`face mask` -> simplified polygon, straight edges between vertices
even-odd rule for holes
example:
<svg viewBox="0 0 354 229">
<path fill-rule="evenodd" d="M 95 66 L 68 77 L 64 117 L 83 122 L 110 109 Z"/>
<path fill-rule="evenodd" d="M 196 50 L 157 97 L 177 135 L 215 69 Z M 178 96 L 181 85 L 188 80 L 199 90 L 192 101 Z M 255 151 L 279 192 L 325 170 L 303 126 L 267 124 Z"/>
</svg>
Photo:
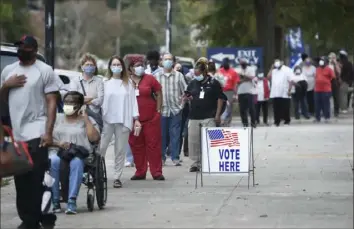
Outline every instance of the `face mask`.
<svg viewBox="0 0 354 229">
<path fill-rule="evenodd" d="M 27 51 L 22 49 L 18 49 L 17 52 L 18 59 L 22 62 L 27 62 L 33 60 L 34 54 L 34 52 L 32 51 Z"/>
<path fill-rule="evenodd" d="M 224 63 L 226 64 L 223 64 L 223 68 L 227 70 L 231 67 L 230 66 L 228 63 Z"/>
<path fill-rule="evenodd" d="M 95 66 L 84 66 L 83 68 L 82 66 L 82 71 L 88 76 L 93 76 L 95 72 L 96 68 Z"/>
<path fill-rule="evenodd" d="M 197 76 L 193 77 L 198 81 L 202 81 L 204 78 L 204 76 L 202 75 Z"/>
<path fill-rule="evenodd" d="M 311 65 L 311 62 L 310 61 L 306 61 L 305 63 L 307 66 Z"/>
<path fill-rule="evenodd" d="M 122 67 L 120 66 L 111 66 L 111 68 L 110 68 L 113 74 L 120 74 L 122 71 Z"/>
<path fill-rule="evenodd" d="M 324 66 L 324 61 L 322 60 L 320 60 L 319 63 L 320 66 Z"/>
<path fill-rule="evenodd" d="M 163 67 L 166 69 L 171 69 L 173 65 L 173 61 L 171 60 L 164 60 L 163 63 Z"/>
<path fill-rule="evenodd" d="M 65 115 L 69 116 L 73 115 L 76 111 L 75 106 L 73 105 L 68 105 L 64 104 L 63 109 Z"/>
<path fill-rule="evenodd" d="M 134 70 L 134 74 L 137 76 L 142 76 L 144 73 L 144 67 L 142 66 L 137 66 L 139 67 L 135 67 Z"/>
<path fill-rule="evenodd" d="M 282 64 L 278 61 L 277 60 L 274 64 L 275 69 L 276 68 L 279 68 L 281 65 Z"/>
<path fill-rule="evenodd" d="M 247 66 L 247 64 L 242 63 L 241 66 L 244 70 Z"/>
</svg>

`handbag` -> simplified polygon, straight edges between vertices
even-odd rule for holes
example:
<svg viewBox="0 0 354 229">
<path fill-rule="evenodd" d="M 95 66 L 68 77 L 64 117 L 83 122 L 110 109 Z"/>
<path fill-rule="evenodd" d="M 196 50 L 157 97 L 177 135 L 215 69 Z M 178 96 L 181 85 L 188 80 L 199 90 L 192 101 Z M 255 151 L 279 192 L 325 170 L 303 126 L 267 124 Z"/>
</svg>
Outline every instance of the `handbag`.
<svg viewBox="0 0 354 229">
<path fill-rule="evenodd" d="M 101 132 L 103 128 L 103 121 L 101 113 L 101 108 L 100 111 L 97 113 L 91 110 L 89 106 L 86 106 L 86 112 L 88 116 L 94 119 L 98 126 Z M 82 80 L 80 80 L 80 85 L 81 85 L 84 96 L 87 96 L 86 92 L 83 85 Z"/>
<path fill-rule="evenodd" d="M 0 176 L 1 178 L 13 176 L 22 174 L 32 170 L 33 166 L 33 161 L 28 149 L 28 144 L 25 142 L 15 142 L 11 128 L 7 126 L 3 126 L 5 133 L 9 137 L 11 141 L 6 141 L 5 139 L 3 146 L 0 150 Z"/>
</svg>

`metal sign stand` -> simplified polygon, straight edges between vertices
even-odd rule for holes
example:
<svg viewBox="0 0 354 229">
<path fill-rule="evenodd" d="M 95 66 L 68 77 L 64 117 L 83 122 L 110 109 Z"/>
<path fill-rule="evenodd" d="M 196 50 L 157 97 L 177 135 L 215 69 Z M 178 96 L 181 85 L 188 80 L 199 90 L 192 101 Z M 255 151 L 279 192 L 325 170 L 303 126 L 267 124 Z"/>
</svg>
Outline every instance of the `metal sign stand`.
<svg viewBox="0 0 354 229">
<path fill-rule="evenodd" d="M 249 171 L 247 172 L 248 176 L 248 190 L 250 186 L 250 178 L 252 174 L 252 185 L 254 188 L 255 184 L 255 167 L 254 152 L 254 148 L 253 139 L 254 141 L 253 134 L 253 127 L 249 127 L 244 129 L 248 129 L 249 139 Z M 200 142 L 201 140 L 200 149 L 201 147 L 201 152 L 198 157 L 198 161 L 200 161 L 200 171 L 196 171 L 195 185 L 195 189 L 199 188 L 198 187 L 198 177 L 200 174 L 200 186 L 203 187 L 203 165 L 202 161 L 203 141 L 202 126 L 201 124 L 199 125 L 200 129 L 201 137 Z M 210 172 L 210 166 L 209 151 L 209 147 L 207 147 L 207 151 L 209 166 L 209 174 L 213 174 L 211 173 Z M 207 134 L 205 137 L 207 141 Z"/>
</svg>

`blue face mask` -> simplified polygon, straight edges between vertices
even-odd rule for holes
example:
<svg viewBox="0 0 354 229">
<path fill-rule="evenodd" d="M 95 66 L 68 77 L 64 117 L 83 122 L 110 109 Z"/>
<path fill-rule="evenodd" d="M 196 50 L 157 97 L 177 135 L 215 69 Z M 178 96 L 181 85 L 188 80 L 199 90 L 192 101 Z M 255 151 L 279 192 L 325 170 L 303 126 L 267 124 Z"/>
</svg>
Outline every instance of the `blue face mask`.
<svg viewBox="0 0 354 229">
<path fill-rule="evenodd" d="M 122 67 L 120 66 L 111 66 L 111 68 L 110 68 L 113 74 L 120 74 L 122 71 Z"/>
<path fill-rule="evenodd" d="M 200 76 L 194 76 L 194 80 L 195 78 L 197 81 L 201 81 L 205 78 L 204 77 L 203 75 L 198 75 Z"/>
<path fill-rule="evenodd" d="M 82 70 L 85 74 L 89 76 L 93 76 L 95 72 L 96 68 L 95 66 L 85 66 L 81 68 L 83 69 Z"/>
<path fill-rule="evenodd" d="M 141 76 L 144 74 L 144 67 L 142 66 L 137 66 L 139 67 L 135 67 L 134 70 L 135 75 L 140 77 Z"/>
<path fill-rule="evenodd" d="M 164 60 L 163 63 L 163 67 L 166 69 L 171 69 L 173 65 L 173 61 L 171 60 Z"/>
</svg>

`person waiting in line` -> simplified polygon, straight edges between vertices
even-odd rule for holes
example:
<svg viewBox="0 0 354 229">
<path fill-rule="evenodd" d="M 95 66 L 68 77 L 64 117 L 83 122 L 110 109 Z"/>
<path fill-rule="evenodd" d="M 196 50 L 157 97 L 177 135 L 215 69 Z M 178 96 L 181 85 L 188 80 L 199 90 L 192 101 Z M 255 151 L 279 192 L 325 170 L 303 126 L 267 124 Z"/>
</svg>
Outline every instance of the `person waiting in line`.
<svg viewBox="0 0 354 229">
<path fill-rule="evenodd" d="M 306 96 L 308 111 L 309 115 L 313 116 L 315 111 L 314 104 L 314 92 L 315 80 L 316 68 L 313 64 L 311 58 L 307 57 L 305 60 L 304 64 L 302 66 L 302 71 L 305 76 L 307 80 L 308 87 L 307 88 Z"/>
<path fill-rule="evenodd" d="M 328 62 L 329 60 L 328 67 L 330 67 L 334 72 L 336 77 L 332 80 L 331 85 L 333 102 L 334 110 L 334 116 L 337 117 L 339 116 L 340 106 L 340 99 L 339 95 L 340 83 L 340 79 L 341 67 L 339 62 L 337 62 L 337 57 L 335 53 L 333 52 L 331 52 L 328 56 Z"/>
<path fill-rule="evenodd" d="M 321 114 L 322 112 L 325 119 L 325 122 L 329 122 L 330 118 L 330 108 L 331 86 L 331 81 L 335 78 L 335 74 L 333 70 L 328 66 L 324 57 L 322 57 L 319 61 L 319 68 L 318 66 L 316 70 L 315 91 L 315 122 L 320 122 L 321 120 Z"/>
<path fill-rule="evenodd" d="M 220 84 L 223 88 L 225 84 L 225 78 L 217 72 L 215 63 L 209 61 L 208 66 L 208 75 L 214 78 L 219 81 Z"/>
<path fill-rule="evenodd" d="M 353 83 L 354 79 L 354 72 L 352 63 L 348 60 L 348 55 L 346 51 L 342 50 L 339 53 L 339 58 L 341 66 L 340 79 L 340 92 L 339 90 L 340 98 L 340 108 L 342 113 L 344 114 L 348 112 L 348 107 L 349 103 L 348 101 L 349 87 L 351 87 Z"/>
<path fill-rule="evenodd" d="M 69 176 L 69 181 L 68 200 L 66 214 L 76 214 L 77 210 L 76 201 L 78 197 L 84 171 L 84 160 L 93 150 L 91 143 L 97 143 L 100 138 L 100 134 L 98 125 L 92 118 L 87 115 L 86 110 L 81 108 L 84 104 L 84 95 L 79 92 L 71 91 L 64 96 L 64 114 L 58 114 L 57 117 L 53 133 L 53 145 L 50 150 L 51 165 L 50 170 L 51 175 L 54 179 L 54 183 L 52 188 L 53 196 L 53 211 L 57 213 L 61 212 L 59 183 L 60 179 L 61 161 L 63 160 L 69 163 L 69 167 L 70 171 Z M 69 156 L 66 152 L 71 151 L 75 153 L 75 157 L 68 159 Z"/>
<path fill-rule="evenodd" d="M 153 50 L 154 51 L 149 51 L 146 55 L 147 62 L 148 62 L 144 73 L 154 75 L 159 72 L 163 70 L 159 65 L 160 55 L 161 54 L 157 51 Z"/>
<path fill-rule="evenodd" d="M 237 92 L 241 119 L 244 127 L 248 127 L 249 124 L 248 119 L 248 114 L 250 115 L 251 121 L 251 125 L 252 127 L 256 127 L 256 119 L 254 99 L 253 92 L 252 94 L 254 85 L 253 81 L 255 77 L 255 73 L 253 69 L 252 69 L 248 66 L 247 59 L 242 58 L 240 61 L 241 69 L 240 73 L 239 74 L 240 80 L 238 83 Z"/>
<path fill-rule="evenodd" d="M 107 78 L 108 80 L 104 82 L 104 99 L 102 107 L 104 124 L 100 149 L 101 154 L 104 156 L 106 152 L 112 137 L 114 134 L 114 151 L 115 155 L 114 166 L 114 177 L 113 188 L 121 188 L 122 186 L 121 178 L 125 161 L 126 148 L 130 132 L 140 128 L 138 105 L 137 102 L 134 85 L 129 78 L 129 74 L 121 58 L 117 56 L 112 56 L 108 63 Z M 142 75 L 144 73 L 144 69 L 139 69 L 140 72 L 133 73 Z"/>
<path fill-rule="evenodd" d="M 152 75 L 144 73 L 144 64 L 138 59 L 133 58 L 129 63 L 129 71 L 132 73 L 131 76 L 132 81 L 135 88 L 136 95 L 139 111 L 139 121 L 142 126 L 140 133 L 136 133 L 136 131 L 131 132 L 129 139 L 129 142 L 134 158 L 136 170 L 135 174 L 131 178 L 131 180 L 145 180 L 148 167 L 154 180 L 165 180 L 165 179 L 162 173 L 161 146 L 161 114 L 160 116 L 162 101 L 161 85 Z"/>
<path fill-rule="evenodd" d="M 162 87 L 163 104 L 161 110 L 162 146 L 162 156 L 163 164 L 165 164 L 166 158 L 166 148 L 170 145 L 171 157 L 172 162 L 176 166 L 180 166 L 179 153 L 181 123 L 182 116 L 181 112 L 183 108 L 182 97 L 187 86 L 183 76 L 180 72 L 173 70 L 173 57 L 171 53 L 167 53 L 163 55 L 163 65 L 164 71 L 157 73 L 155 77 Z M 169 144 L 167 140 L 169 136 Z"/>
<path fill-rule="evenodd" d="M 290 116 L 291 90 L 291 86 L 292 82 L 291 81 L 293 77 L 293 73 L 292 69 L 284 65 L 282 61 L 278 59 L 276 59 L 269 72 L 267 76 L 268 79 L 271 80 L 271 88 L 270 97 L 273 101 L 273 110 L 274 122 L 275 126 L 279 126 L 281 121 L 284 121 L 284 125 L 289 125 L 291 120 Z"/>
<path fill-rule="evenodd" d="M 223 60 L 222 67 L 219 69 L 218 74 L 222 75 L 225 79 L 225 83 L 223 89 L 224 92 L 227 97 L 228 105 L 225 112 L 226 116 L 223 115 L 221 126 L 230 126 L 232 119 L 233 103 L 235 99 L 236 101 L 237 95 L 237 85 L 240 80 L 240 78 L 236 71 L 230 66 L 230 62 L 229 58 L 224 58 Z"/>
<path fill-rule="evenodd" d="M 95 57 L 91 53 L 87 53 L 80 59 L 80 65 L 82 72 L 82 76 L 76 79 L 71 80 L 69 86 L 68 91 L 77 91 L 81 93 L 85 96 L 85 103 L 91 111 L 97 113 L 101 113 L 101 106 L 103 103 L 104 89 L 103 82 L 102 78 L 98 76 L 97 62 Z"/>
<path fill-rule="evenodd" d="M 188 129 L 189 133 L 189 156 L 193 163 L 189 171 L 194 172 L 199 171 L 201 167 L 201 131 L 200 126 L 207 127 L 214 127 L 220 123 L 221 113 L 224 100 L 224 95 L 222 91 L 222 88 L 219 82 L 207 74 L 207 65 L 204 63 L 197 63 L 194 69 L 195 74 L 194 78 L 188 86 L 184 98 L 190 101 L 191 107 L 189 118 L 189 125 Z"/>
<path fill-rule="evenodd" d="M 257 124 L 260 124 L 260 113 L 262 110 L 263 120 L 263 124 L 267 126 L 268 126 L 268 102 L 270 94 L 270 85 L 269 81 L 266 77 L 265 78 L 263 73 L 260 73 L 256 76 L 258 77 L 257 86 L 257 95 L 256 114 L 256 120 Z"/>
<path fill-rule="evenodd" d="M 294 108 L 294 115 L 296 120 L 300 119 L 300 111 L 301 109 L 301 113 L 305 118 L 306 119 L 310 119 L 309 115 L 308 114 L 308 110 L 306 101 L 307 85 L 307 80 L 306 76 L 302 73 L 302 69 L 299 65 L 294 68 L 294 73 L 292 81 L 291 89 L 292 97 Z"/>
</svg>

